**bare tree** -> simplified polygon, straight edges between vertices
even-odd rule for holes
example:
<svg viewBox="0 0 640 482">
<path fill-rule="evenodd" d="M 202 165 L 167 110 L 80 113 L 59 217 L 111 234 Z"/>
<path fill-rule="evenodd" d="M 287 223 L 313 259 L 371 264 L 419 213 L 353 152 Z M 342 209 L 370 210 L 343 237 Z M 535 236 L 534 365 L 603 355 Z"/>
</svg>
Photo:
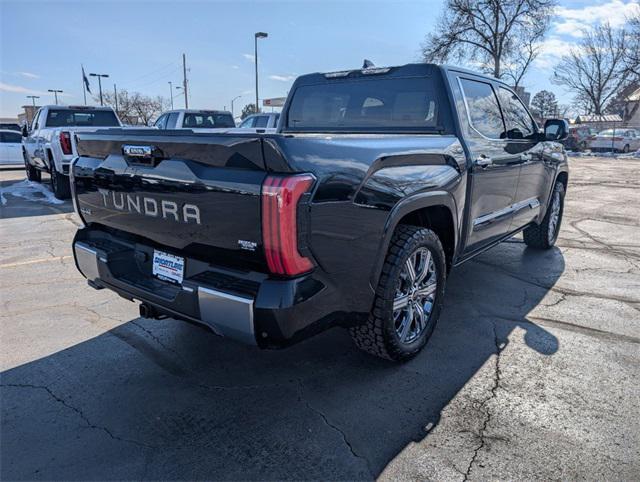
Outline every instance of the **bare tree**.
<svg viewBox="0 0 640 482">
<path fill-rule="evenodd" d="M 611 98 L 628 82 L 626 58 L 628 45 L 628 34 L 623 30 L 613 30 L 609 24 L 604 24 L 585 31 L 581 42 L 577 48 L 571 49 L 569 53 L 563 56 L 560 62 L 555 68 L 552 79 L 555 84 L 563 86 L 576 94 L 576 102 L 583 104 L 587 107 L 587 112 L 602 116 L 605 107 Z"/>
<path fill-rule="evenodd" d="M 635 8 L 635 12 L 629 20 L 629 46 L 627 50 L 627 55 L 625 60 L 627 65 L 628 72 L 632 75 L 636 77 L 636 79 L 640 79 L 640 4 Z"/>
<path fill-rule="evenodd" d="M 533 110 L 542 120 L 558 114 L 558 103 L 554 93 L 546 90 L 543 90 L 535 94 L 531 102 L 531 106 Z"/>
<path fill-rule="evenodd" d="M 135 125 L 141 124 L 146 126 L 166 108 L 167 103 L 163 97 L 159 96 L 153 97 L 144 95 L 137 92 L 129 92 L 125 89 L 118 90 L 117 107 L 117 112 L 119 116 L 124 123 Z M 110 106 L 116 108 L 115 97 L 113 93 L 103 93 L 103 99 L 105 104 Z"/>
<path fill-rule="evenodd" d="M 423 48 L 423 59 L 429 62 L 442 62 L 451 60 L 480 62 L 483 70 L 498 78 L 502 77 L 510 70 L 509 76 L 518 84 L 537 55 L 536 43 L 542 39 L 548 29 L 551 16 L 556 0 L 447 0 L 444 12 L 440 19 L 437 30 L 428 36 Z"/>
<path fill-rule="evenodd" d="M 255 104 L 251 103 L 244 106 L 241 113 L 241 119 L 243 120 L 250 115 L 254 114 L 257 112 Z"/>
</svg>

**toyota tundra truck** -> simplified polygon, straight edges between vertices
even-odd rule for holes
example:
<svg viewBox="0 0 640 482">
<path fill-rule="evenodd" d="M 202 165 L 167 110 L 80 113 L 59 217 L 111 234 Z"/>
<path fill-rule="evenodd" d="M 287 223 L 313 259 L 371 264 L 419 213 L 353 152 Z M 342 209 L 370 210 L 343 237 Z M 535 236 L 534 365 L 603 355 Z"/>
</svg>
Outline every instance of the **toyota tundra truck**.
<svg viewBox="0 0 640 482">
<path fill-rule="evenodd" d="M 563 203 L 568 181 L 567 159 L 561 142 L 569 130 L 564 120 L 549 120 L 541 130 L 521 100 L 506 83 L 464 69 L 430 64 L 411 64 L 398 67 L 362 69 L 304 75 L 294 81 L 276 134 L 200 134 L 182 130 L 108 130 L 78 133 L 78 154 L 71 171 L 73 201 L 84 224 L 72 242 L 76 265 L 94 289 L 107 288 L 130 300 L 140 301 L 140 315 L 149 318 L 169 317 L 207 325 L 217 334 L 263 348 L 284 347 L 334 326 L 347 327 L 359 349 L 395 361 L 407 360 L 421 350 L 431 336 L 441 313 L 449 270 L 522 231 L 525 244 L 536 249 L 550 249 L 556 242 L 563 214 Z"/>
<path fill-rule="evenodd" d="M 72 159 L 77 155 L 74 136 L 75 132 L 94 130 L 105 127 L 120 127 L 121 123 L 113 109 L 108 107 L 47 105 L 40 108 L 35 115 L 30 128 L 25 124 L 22 128 L 22 154 L 28 181 L 41 182 L 41 172 L 48 172 L 50 176 L 51 187 L 56 199 L 66 199 L 70 196 L 69 179 L 69 166 Z"/>
</svg>

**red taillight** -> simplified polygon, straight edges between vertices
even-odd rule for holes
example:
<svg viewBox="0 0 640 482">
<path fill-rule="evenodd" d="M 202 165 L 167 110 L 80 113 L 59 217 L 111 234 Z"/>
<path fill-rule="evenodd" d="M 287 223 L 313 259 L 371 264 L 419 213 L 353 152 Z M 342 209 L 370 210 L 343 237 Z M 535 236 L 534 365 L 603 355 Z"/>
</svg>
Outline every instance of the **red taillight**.
<svg viewBox="0 0 640 482">
<path fill-rule="evenodd" d="M 298 204 L 302 196 L 309 191 L 314 181 L 314 177 L 308 174 L 291 176 L 268 176 L 265 180 L 262 187 L 262 235 L 266 258 L 269 269 L 272 273 L 291 276 L 305 273 L 313 268 L 313 263 L 309 258 L 300 254 L 298 247 L 298 233 L 297 216 Z"/>
<path fill-rule="evenodd" d="M 61 148 L 64 155 L 70 155 L 72 154 L 72 150 L 70 134 L 69 132 L 63 131 L 64 132 L 60 132 L 59 139 Z"/>
</svg>

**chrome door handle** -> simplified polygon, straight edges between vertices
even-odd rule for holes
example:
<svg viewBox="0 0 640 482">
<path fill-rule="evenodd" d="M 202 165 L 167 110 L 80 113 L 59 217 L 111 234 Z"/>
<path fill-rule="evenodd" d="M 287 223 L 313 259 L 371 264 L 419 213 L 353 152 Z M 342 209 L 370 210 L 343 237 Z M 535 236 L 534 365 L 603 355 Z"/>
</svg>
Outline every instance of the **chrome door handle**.
<svg viewBox="0 0 640 482">
<path fill-rule="evenodd" d="M 474 165 L 480 167 L 485 168 L 493 164 L 493 162 L 491 158 L 486 156 L 480 156 L 474 160 Z"/>
</svg>

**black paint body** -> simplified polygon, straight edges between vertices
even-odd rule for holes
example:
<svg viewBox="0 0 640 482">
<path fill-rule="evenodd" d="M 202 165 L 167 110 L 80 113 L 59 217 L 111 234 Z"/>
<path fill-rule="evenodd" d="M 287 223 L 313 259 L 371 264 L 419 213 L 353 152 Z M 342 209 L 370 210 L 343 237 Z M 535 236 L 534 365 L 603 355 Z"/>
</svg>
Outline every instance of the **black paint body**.
<svg viewBox="0 0 640 482">
<path fill-rule="evenodd" d="M 197 303 L 186 294 L 152 278 L 150 257 L 154 248 L 186 257 L 185 283 L 207 278 L 221 289 L 253 297 L 256 340 L 260 346 L 282 346 L 337 323 L 358 322 L 368 315 L 389 242 L 397 224 L 434 208 L 451 226 L 446 249 L 451 267 L 505 239 L 544 216 L 555 179 L 567 173 L 566 156 L 560 144 L 542 140 L 488 139 L 478 133 L 469 123 L 457 78 L 461 76 L 495 84 L 499 82 L 463 70 L 422 64 L 396 68 L 385 76 L 435 76 L 442 91 L 441 108 L 450 110 L 449 123 L 442 132 L 366 133 L 289 132 L 286 128 L 286 112 L 297 87 L 328 81 L 321 73 L 300 77 L 294 84 L 277 134 L 195 134 L 189 131 L 122 130 L 116 129 L 78 134 L 80 156 L 73 165 L 74 201 L 86 225 L 75 238 L 118 251 L 117 262 L 101 275 L 100 283 L 129 298 L 144 300 L 174 316 L 198 321 Z M 276 174 L 311 173 L 317 178 L 311 195 L 299 209 L 298 222 L 306 249 L 316 265 L 314 271 L 293 279 L 269 275 L 262 247 L 260 186 L 268 174 Z M 145 198 L 177 204 L 179 212 L 185 203 L 199 206 L 200 223 L 138 213 L 135 206 Z M 153 165 L 140 165 L 122 155 L 122 145 L 154 146 Z M 527 206 L 493 218 L 491 214 L 535 197 L 540 206 Z M 494 159 L 492 166 L 478 167 L 472 162 L 481 155 Z M 132 198 L 132 209 L 117 209 L 114 203 L 127 205 L 127 194 Z M 255 243 L 255 251 L 244 250 L 239 240 Z"/>
</svg>

